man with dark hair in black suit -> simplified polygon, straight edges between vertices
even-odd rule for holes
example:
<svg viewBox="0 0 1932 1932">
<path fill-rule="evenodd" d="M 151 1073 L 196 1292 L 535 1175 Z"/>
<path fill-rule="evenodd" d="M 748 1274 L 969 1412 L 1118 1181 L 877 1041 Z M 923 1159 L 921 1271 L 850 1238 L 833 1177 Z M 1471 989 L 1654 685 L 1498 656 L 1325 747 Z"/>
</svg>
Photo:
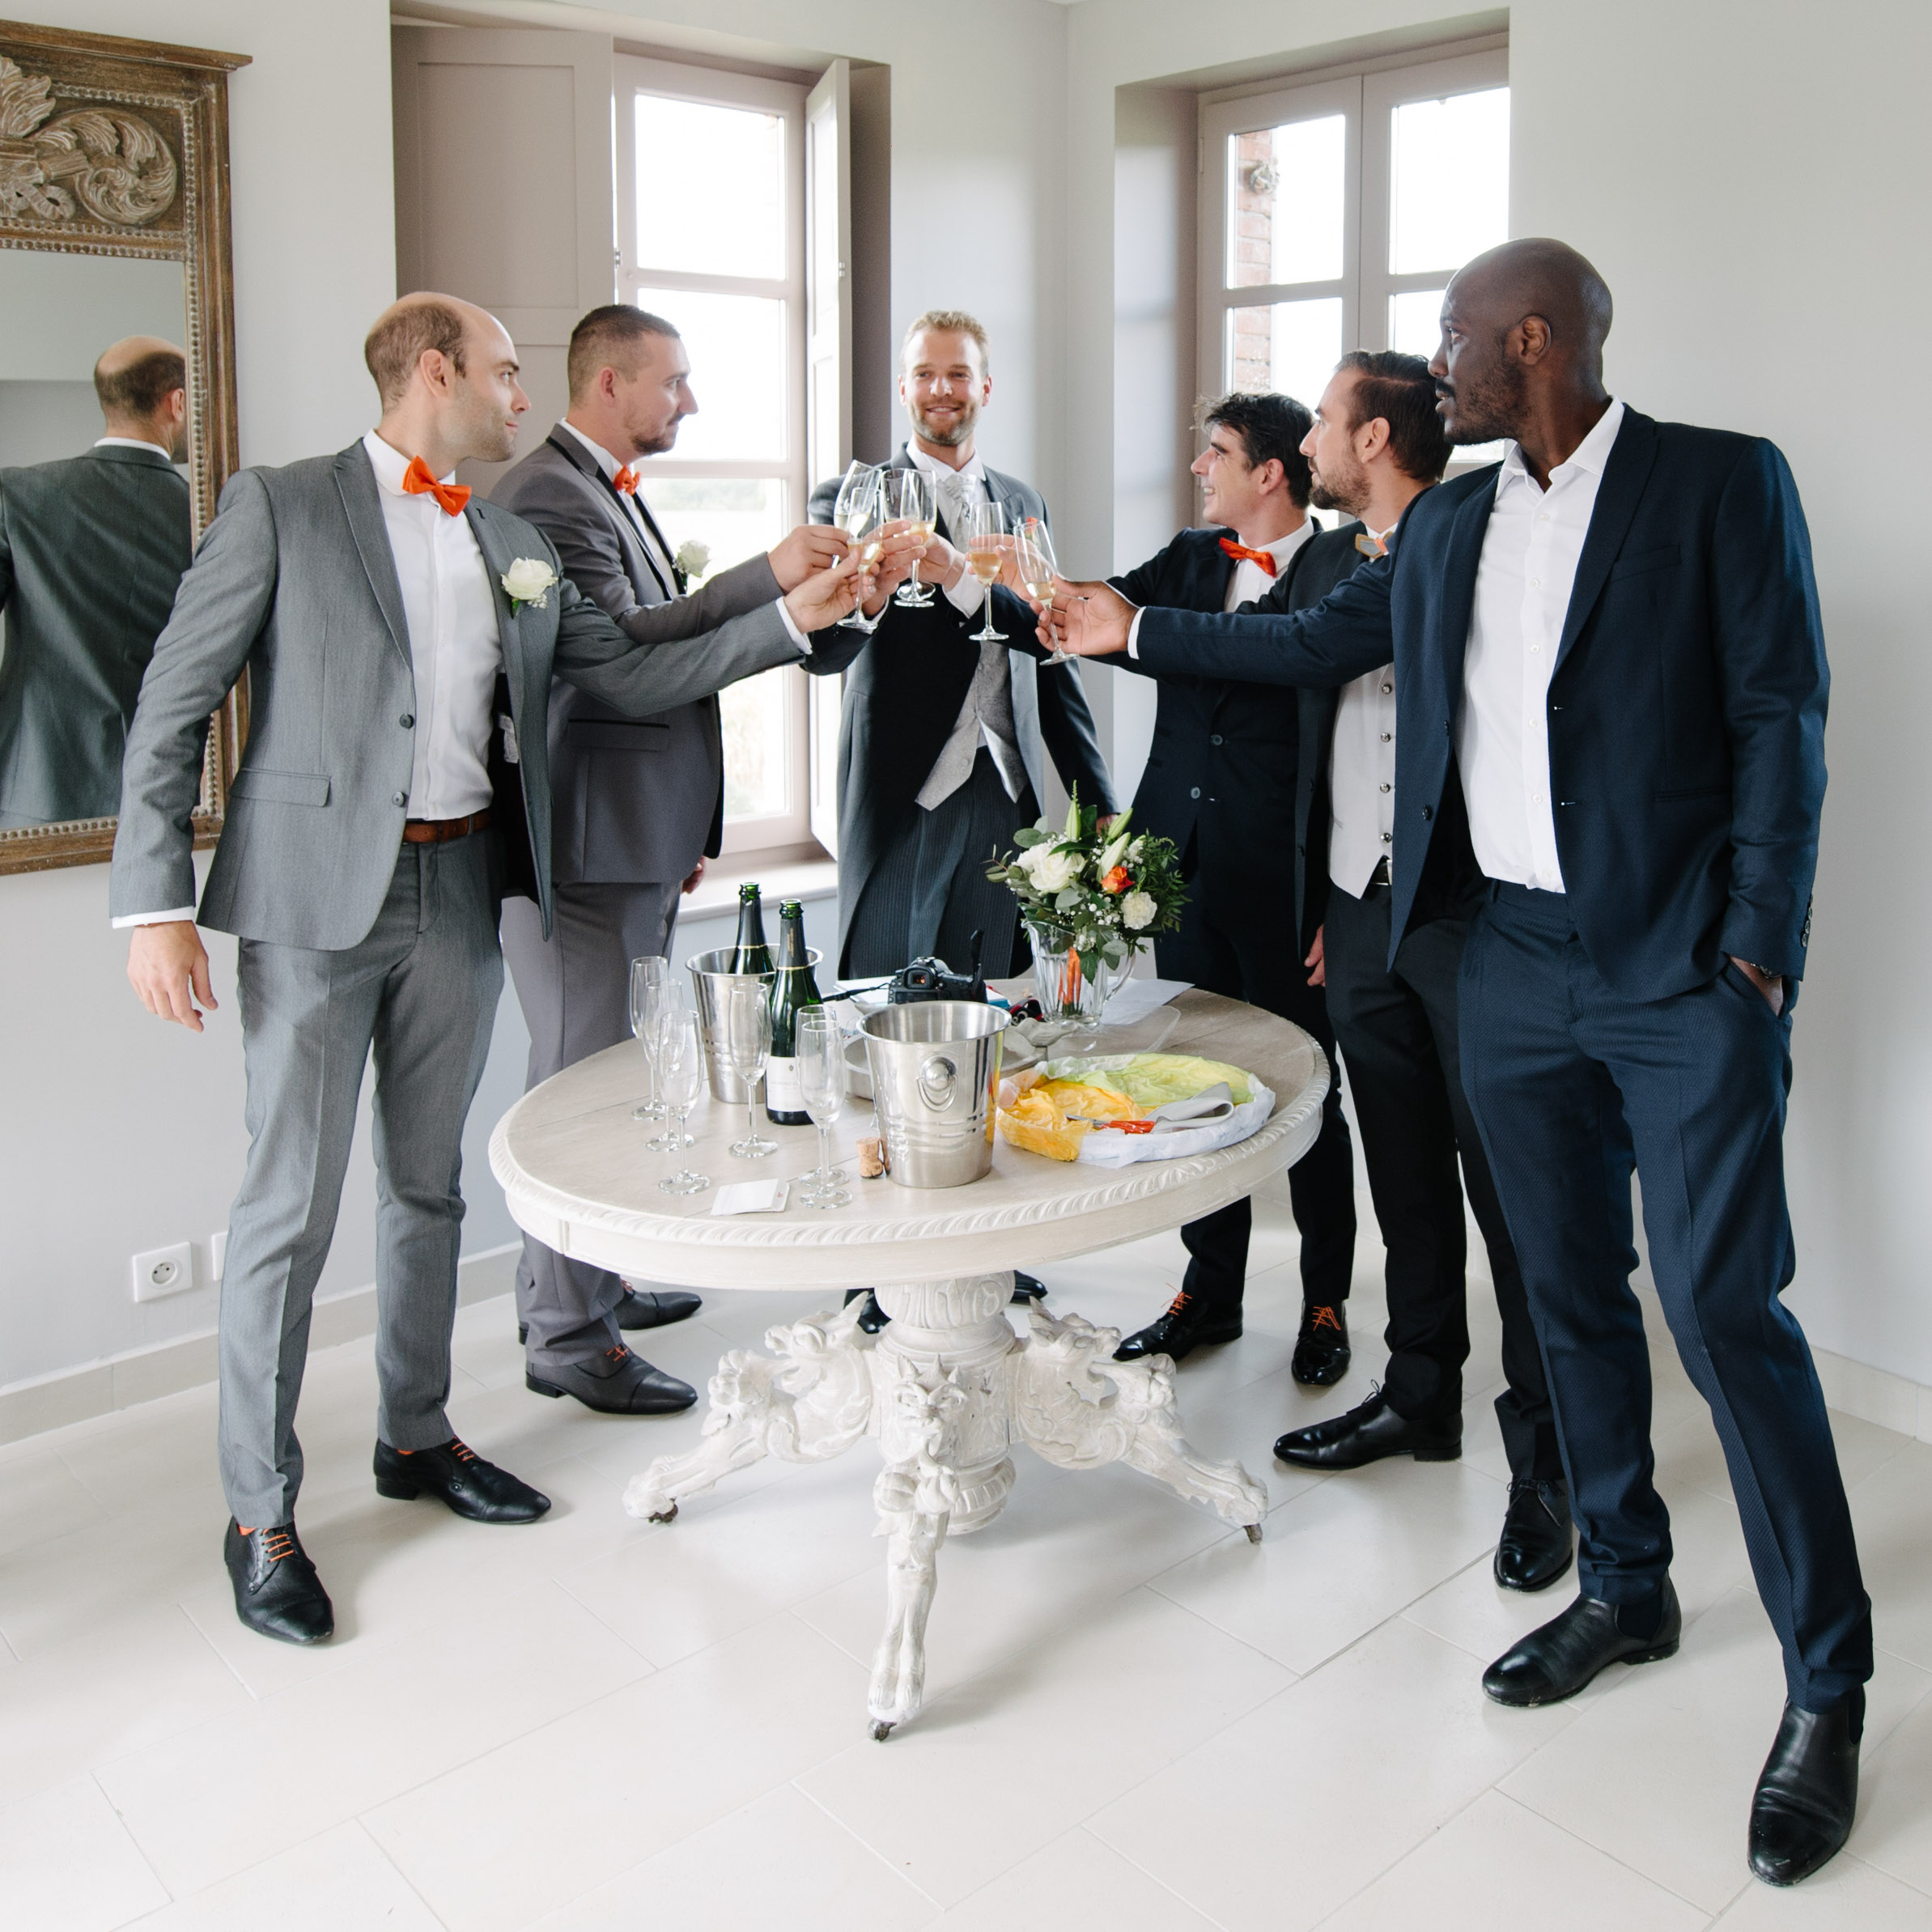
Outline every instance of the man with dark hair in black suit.
<svg viewBox="0 0 1932 1932">
<path fill-rule="evenodd" d="M 1368 1176 L 1386 1250 L 1388 1362 L 1380 1386 L 1347 1414 L 1285 1433 L 1275 1447 L 1283 1461 L 1321 1469 L 1349 1469 L 1396 1454 L 1440 1460 L 1460 1454 L 1463 1365 L 1468 1355 L 1464 1188 L 1484 1240 L 1501 1322 L 1505 1388 L 1495 1403 L 1511 1473 L 1509 1504 L 1492 1571 L 1500 1586 L 1531 1591 L 1555 1582 L 1573 1560 L 1570 1512 L 1556 1425 L 1519 1267 L 1459 1077 L 1456 979 L 1473 904 L 1446 903 L 1412 920 L 1392 963 L 1389 943 L 1396 711 L 1395 665 L 1383 665 L 1344 687 L 1300 690 L 1300 779 L 1296 813 L 1296 904 L 1302 937 L 1348 1068 Z M 1408 505 L 1439 481 L 1450 455 L 1425 359 L 1395 351 L 1357 351 L 1344 358 L 1323 394 L 1306 444 L 1317 504 L 1362 520 L 1317 540 L 1301 581 L 1260 601 L 1261 610 L 1306 609 L 1369 558 L 1386 554 Z"/>
<path fill-rule="evenodd" d="M 1336 1047 L 1321 990 L 1308 983 L 1289 881 L 1297 799 L 1297 694 L 1280 686 L 1183 676 L 1160 679 L 1154 737 L 1134 805 L 1136 826 L 1174 842 L 1190 891 L 1180 929 L 1155 941 L 1160 972 L 1276 1012 L 1314 1036 L 1334 1068 Z M 1217 612 L 1242 606 L 1266 593 L 1282 597 L 1306 579 L 1316 602 L 1355 560 L 1344 542 L 1345 567 L 1307 515 L 1311 474 L 1301 447 L 1312 421 L 1305 406 L 1282 394 L 1233 393 L 1214 404 L 1205 418 L 1206 445 L 1194 463 L 1208 526 L 1182 531 L 1163 550 L 1115 582 L 1133 602 Z M 1345 1315 L 1356 1236 L 1352 1149 L 1337 1079 L 1331 1080 L 1317 1141 L 1288 1177 L 1299 1237 L 1304 1307 L 1293 1372 L 1302 1383 L 1331 1384 L 1345 1373 L 1350 1357 Z M 1121 1344 L 1120 1359 L 1163 1352 L 1178 1361 L 1195 1348 L 1239 1337 L 1252 1211 L 1245 1198 L 1182 1229 L 1191 1259 L 1181 1288 L 1165 1314 Z"/>
</svg>

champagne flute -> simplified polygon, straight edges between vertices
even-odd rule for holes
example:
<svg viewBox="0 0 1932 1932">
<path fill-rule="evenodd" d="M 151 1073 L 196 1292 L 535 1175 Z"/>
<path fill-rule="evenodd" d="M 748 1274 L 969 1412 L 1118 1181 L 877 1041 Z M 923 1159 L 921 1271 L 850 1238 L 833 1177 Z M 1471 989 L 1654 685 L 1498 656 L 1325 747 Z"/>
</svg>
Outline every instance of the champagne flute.
<svg viewBox="0 0 1932 1932">
<path fill-rule="evenodd" d="M 1049 529 L 1042 518 L 1029 516 L 1021 519 L 1015 532 L 1015 558 L 1020 580 L 1030 597 L 1051 611 L 1058 567 Z M 1048 663 L 1070 662 L 1070 654 L 1057 647 L 1048 656 Z"/>
<path fill-rule="evenodd" d="M 631 962 L 629 989 L 629 1014 L 631 1030 L 643 1051 L 648 1072 L 652 1076 L 650 1097 L 633 1109 L 631 1118 L 636 1122 L 664 1119 L 668 1110 L 656 1093 L 654 1049 L 648 1026 L 651 991 L 661 987 L 668 982 L 669 962 L 662 956 L 642 956 Z"/>
<path fill-rule="evenodd" d="M 1008 546 L 1008 525 L 1004 506 L 987 498 L 969 506 L 967 550 L 969 568 L 985 589 L 985 618 L 982 631 L 970 635 L 970 641 L 982 643 L 1008 641 L 1004 635 L 994 627 L 992 614 L 992 589 L 1002 575 Z"/>
<path fill-rule="evenodd" d="M 922 549 L 932 537 L 936 526 L 936 486 L 935 479 L 925 471 L 911 465 L 904 469 L 883 472 L 889 491 L 888 508 L 894 517 L 904 520 L 919 540 Z M 919 563 L 915 558 L 911 574 L 898 589 L 895 601 L 902 608 L 930 609 L 935 600 L 920 580 Z"/>
<path fill-rule="evenodd" d="M 757 1119 L 757 1086 L 766 1069 L 771 1040 L 770 1007 L 762 979 L 746 977 L 726 987 L 722 1025 L 727 1055 L 733 1071 L 745 1085 L 749 1126 L 745 1138 L 730 1145 L 730 1154 L 741 1159 L 760 1159 L 776 1151 L 777 1143 L 759 1136 Z"/>
<path fill-rule="evenodd" d="M 701 1092 L 703 1081 L 703 1064 L 696 1014 L 680 1007 L 661 1029 L 659 1046 L 658 1078 L 669 1110 L 674 1145 L 691 1145 L 691 1137 L 684 1132 L 684 1125 Z M 711 1187 L 710 1178 L 694 1172 L 687 1165 L 659 1182 L 660 1191 L 676 1195 L 692 1194 Z"/>
<path fill-rule="evenodd" d="M 876 531 L 885 519 L 881 497 L 879 467 L 855 461 L 851 464 L 841 483 L 834 506 L 834 521 L 863 548 L 863 540 Z M 857 608 L 839 622 L 842 626 L 869 631 L 872 627 L 860 608 Z M 870 554 L 876 558 L 879 546 L 875 538 Z"/>
<path fill-rule="evenodd" d="M 819 1135 L 819 1166 L 804 1178 L 803 1204 L 815 1209 L 848 1205 L 851 1198 L 841 1185 L 847 1178 L 844 1171 L 831 1166 L 830 1132 L 843 1112 L 846 1091 L 845 1042 L 834 1016 L 822 1006 L 802 1009 L 797 1019 L 796 1046 L 800 1085 L 805 1106 Z"/>
<path fill-rule="evenodd" d="M 646 1015 L 646 1043 L 651 1055 L 660 1068 L 659 1079 L 661 1085 L 664 1043 L 668 1034 L 680 1025 L 688 1012 L 684 987 L 669 980 L 649 990 Z M 668 1121 L 664 1131 L 645 1143 L 648 1150 L 657 1153 L 678 1152 L 693 1144 L 693 1137 Z"/>
</svg>

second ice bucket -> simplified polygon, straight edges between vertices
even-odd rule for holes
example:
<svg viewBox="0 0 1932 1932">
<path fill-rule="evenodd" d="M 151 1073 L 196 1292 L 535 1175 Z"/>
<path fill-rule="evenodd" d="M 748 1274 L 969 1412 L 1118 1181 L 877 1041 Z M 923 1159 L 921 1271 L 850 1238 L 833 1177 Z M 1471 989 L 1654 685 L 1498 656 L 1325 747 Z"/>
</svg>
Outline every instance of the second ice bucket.
<svg viewBox="0 0 1932 1932">
<path fill-rule="evenodd" d="M 696 998 L 710 1093 L 715 1100 L 744 1106 L 749 1098 L 745 1082 L 731 1067 L 722 1032 L 728 987 L 741 979 L 755 979 L 762 984 L 767 999 L 777 976 L 775 970 L 745 976 L 730 970 L 736 948 L 728 947 L 696 953 L 688 962 Z"/>
<path fill-rule="evenodd" d="M 892 1180 L 905 1187 L 924 1188 L 960 1186 L 978 1180 L 990 1172 L 1003 1031 L 1009 1022 L 1004 1011 L 979 1002 L 931 1000 L 885 1007 L 863 1021 L 876 1111 Z"/>
</svg>

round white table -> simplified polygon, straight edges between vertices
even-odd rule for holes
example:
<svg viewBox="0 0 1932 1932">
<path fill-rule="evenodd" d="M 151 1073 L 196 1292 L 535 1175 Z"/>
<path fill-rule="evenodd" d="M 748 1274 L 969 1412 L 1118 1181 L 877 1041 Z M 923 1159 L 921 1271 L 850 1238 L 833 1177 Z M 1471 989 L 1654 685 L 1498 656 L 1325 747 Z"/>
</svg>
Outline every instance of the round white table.
<svg viewBox="0 0 1932 1932">
<path fill-rule="evenodd" d="M 1169 1358 L 1115 1362 L 1119 1331 L 1030 1306 L 1027 1335 L 1017 1336 L 1005 1316 L 1016 1266 L 1033 1269 L 1178 1226 L 1242 1197 L 1301 1157 L 1315 1138 L 1331 1075 L 1321 1049 L 1302 1030 L 1256 1008 L 1192 991 L 1179 996 L 1169 1051 L 1197 1053 L 1250 1070 L 1278 1097 L 1270 1120 L 1247 1141 L 1212 1154 L 1114 1168 L 1051 1161 L 996 1142 L 991 1175 L 966 1187 L 922 1191 L 856 1177 L 855 1149 L 870 1112 L 855 1102 L 834 1140 L 853 1198 L 848 1208 L 817 1212 L 792 1202 L 781 1212 L 714 1217 L 711 1191 L 674 1197 L 657 1187 L 677 1161 L 643 1149 L 652 1130 L 630 1118 L 644 1081 L 639 1050 L 620 1045 L 578 1064 L 533 1089 L 496 1125 L 490 1163 L 518 1225 L 552 1248 L 635 1277 L 716 1290 L 873 1288 L 890 1322 L 876 1340 L 857 1329 L 858 1302 L 768 1331 L 765 1352 L 730 1350 L 709 1383 L 711 1408 L 698 1449 L 656 1460 L 629 1485 L 624 1504 L 631 1515 L 669 1522 L 681 1499 L 767 1455 L 816 1463 L 875 1436 L 885 1464 L 873 1493 L 888 1550 L 888 1615 L 868 1695 L 873 1736 L 882 1740 L 920 1705 L 925 1630 L 942 1543 L 993 1520 L 1016 1480 L 1008 1449 L 1017 1441 L 1064 1468 L 1125 1462 L 1259 1538 L 1267 1492 L 1238 1464 L 1200 1458 L 1182 1437 Z M 816 1165 L 816 1132 L 769 1127 L 780 1151 L 755 1163 L 729 1157 L 745 1111 L 706 1098 L 691 1119 L 690 1164 L 718 1183 L 800 1176 Z"/>
</svg>

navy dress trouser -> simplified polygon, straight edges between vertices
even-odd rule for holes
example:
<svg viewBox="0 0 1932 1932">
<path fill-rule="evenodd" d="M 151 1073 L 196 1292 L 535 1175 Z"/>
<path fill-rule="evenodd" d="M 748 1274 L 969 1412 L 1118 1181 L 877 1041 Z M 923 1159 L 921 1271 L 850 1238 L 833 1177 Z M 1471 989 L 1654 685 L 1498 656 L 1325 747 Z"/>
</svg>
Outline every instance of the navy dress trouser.
<svg viewBox="0 0 1932 1932">
<path fill-rule="evenodd" d="M 1616 994 L 1591 966 L 1561 896 L 1498 884 L 1471 929 L 1459 986 L 1463 1076 L 1522 1267 L 1569 1471 L 1583 1594 L 1615 1603 L 1642 1601 L 1661 1584 L 1672 1555 L 1667 1513 L 1653 1484 L 1649 1361 L 1641 1312 L 1630 1286 L 1629 1163 L 1635 1156 L 1651 1265 L 1664 1313 L 1688 1376 L 1712 1408 L 1760 1597 L 1781 1641 L 1791 1701 L 1812 1711 L 1826 1708 L 1872 1674 L 1871 1620 L 1824 1403 L 1802 1331 L 1780 1299 L 1796 1267 L 1782 1174 L 1781 1136 L 1790 1078 L 1790 1008 L 1781 1017 L 1728 961 L 1712 982 L 1642 1004 Z"/>
</svg>

